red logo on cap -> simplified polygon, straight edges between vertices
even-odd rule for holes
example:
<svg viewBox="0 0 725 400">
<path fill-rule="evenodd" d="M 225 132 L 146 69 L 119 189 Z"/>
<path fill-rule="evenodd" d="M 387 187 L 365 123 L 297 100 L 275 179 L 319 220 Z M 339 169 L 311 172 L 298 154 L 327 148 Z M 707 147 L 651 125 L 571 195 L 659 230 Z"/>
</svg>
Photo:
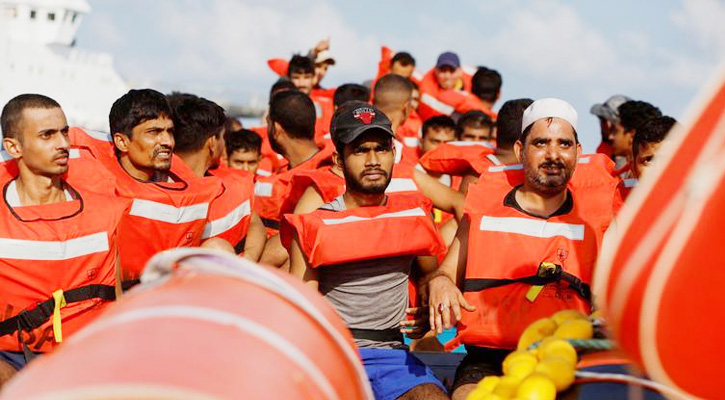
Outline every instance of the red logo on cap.
<svg viewBox="0 0 725 400">
<path fill-rule="evenodd" d="M 360 120 L 363 124 L 368 124 L 372 123 L 373 119 L 375 116 L 375 111 L 371 108 L 359 108 L 361 109 L 356 109 L 353 113 L 353 117 L 356 119 Z"/>
</svg>

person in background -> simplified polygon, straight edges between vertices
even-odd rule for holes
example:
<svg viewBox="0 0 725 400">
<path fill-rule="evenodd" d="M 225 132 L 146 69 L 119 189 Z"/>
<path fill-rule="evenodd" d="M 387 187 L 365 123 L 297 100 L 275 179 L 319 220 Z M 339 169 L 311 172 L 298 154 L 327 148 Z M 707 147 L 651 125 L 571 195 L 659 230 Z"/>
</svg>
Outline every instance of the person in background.
<svg viewBox="0 0 725 400">
<path fill-rule="evenodd" d="M 598 117 L 600 123 L 601 143 L 597 148 L 596 152 L 612 157 L 612 142 L 610 136 L 614 131 L 615 127 L 619 122 L 619 106 L 633 99 L 623 95 L 614 95 L 609 98 L 603 103 L 598 103 L 593 105 L 590 110 L 590 113 Z"/>
<path fill-rule="evenodd" d="M 247 171 L 256 175 L 261 159 L 261 149 L 262 139 L 256 132 L 245 129 L 235 131 L 227 132 L 225 138 L 225 143 L 227 155 L 227 163 L 230 168 Z"/>
</svg>

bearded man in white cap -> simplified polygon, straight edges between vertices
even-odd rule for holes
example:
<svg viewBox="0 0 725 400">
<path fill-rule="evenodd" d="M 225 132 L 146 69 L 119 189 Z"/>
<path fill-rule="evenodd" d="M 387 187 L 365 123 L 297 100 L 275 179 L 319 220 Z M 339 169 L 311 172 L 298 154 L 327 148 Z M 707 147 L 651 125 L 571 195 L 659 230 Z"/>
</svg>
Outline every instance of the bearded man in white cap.
<svg viewBox="0 0 725 400">
<path fill-rule="evenodd" d="M 604 233 L 612 220 L 617 183 L 600 183 L 592 179 L 572 179 L 581 150 L 576 130 L 578 117 L 573 107 L 563 100 L 549 98 L 535 101 L 524 111 L 520 138 L 514 145 L 514 152 L 522 166 L 484 173 L 476 184 L 470 187 L 466 201 L 464 218 L 437 276 L 429 281 L 431 293 L 429 301 L 433 326 L 437 329 L 447 328 L 459 320 L 457 336 L 449 346 L 466 345 L 467 354 L 456 372 L 453 399 L 464 399 L 480 379 L 488 375 L 501 375 L 501 363 L 508 354 L 519 346 L 519 338 L 526 327 L 533 322 L 565 309 L 575 309 L 587 314 L 591 307 L 589 283 Z M 455 281 L 463 294 L 460 298 L 437 289 L 447 278 Z M 461 304 L 468 309 L 475 307 L 475 311 L 461 313 Z"/>
</svg>

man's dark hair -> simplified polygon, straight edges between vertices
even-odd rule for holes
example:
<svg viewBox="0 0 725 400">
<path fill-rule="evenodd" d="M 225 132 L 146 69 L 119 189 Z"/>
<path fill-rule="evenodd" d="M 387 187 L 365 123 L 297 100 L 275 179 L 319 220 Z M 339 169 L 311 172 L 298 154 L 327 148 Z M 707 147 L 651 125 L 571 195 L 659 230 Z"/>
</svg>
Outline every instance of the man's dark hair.
<svg viewBox="0 0 725 400">
<path fill-rule="evenodd" d="M 225 118 L 225 122 L 224 129 L 225 127 L 225 132 L 230 132 L 235 130 L 236 129 L 232 126 L 237 123 L 241 125 L 242 125 L 242 122 L 238 119 L 234 117 L 228 116 Z"/>
<path fill-rule="evenodd" d="M 662 115 L 660 109 L 645 101 L 633 101 L 635 100 L 626 102 L 619 106 L 618 110 L 620 115 L 620 123 L 625 130 L 626 131 L 636 130 L 649 120 L 653 118 L 661 117 Z"/>
<path fill-rule="evenodd" d="M 650 119 L 641 126 L 642 127 L 637 128 L 633 138 L 632 149 L 633 156 L 636 157 L 642 147 L 648 144 L 655 143 L 659 143 L 665 140 L 668 134 L 677 122 L 674 118 L 667 116 L 662 116 Z"/>
<path fill-rule="evenodd" d="M 477 110 L 473 110 L 467 112 L 460 117 L 457 123 L 456 129 L 456 133 L 457 139 L 460 139 L 463 132 L 466 127 L 476 129 L 488 129 L 492 131 L 494 124 L 490 117 L 481 111 Z"/>
<path fill-rule="evenodd" d="M 521 134 L 519 138 L 522 144 L 526 144 L 526 139 L 528 136 L 533 126 L 538 120 L 528 126 Z M 578 138 L 578 134 L 575 128 L 573 131 L 575 142 L 577 144 L 579 143 Z M 546 120 L 547 125 L 550 125 L 553 121 L 553 117 L 547 117 L 545 118 L 541 118 Z"/>
<path fill-rule="evenodd" d="M 10 100 L 3 108 L 0 118 L 0 128 L 2 131 L 2 136 L 6 138 L 13 138 L 22 141 L 21 129 L 22 112 L 26 109 L 36 108 L 45 109 L 61 108 L 59 103 L 50 97 L 38 94 L 21 94 Z"/>
<path fill-rule="evenodd" d="M 406 52 L 398 52 L 392 57 L 391 61 L 391 65 L 395 63 L 399 63 L 403 66 L 407 66 L 411 65 L 415 66 L 416 62 L 414 58 L 410 53 Z"/>
<path fill-rule="evenodd" d="M 192 152 L 200 150 L 208 139 L 213 136 L 221 137 L 226 123 L 226 117 L 223 108 L 210 100 L 191 94 L 175 92 L 167 97 L 173 113 L 175 147 L 174 151 L 178 153 Z"/>
<path fill-rule="evenodd" d="M 441 129 L 449 129 L 455 132 L 456 130 L 456 124 L 450 116 L 442 115 L 438 115 L 440 116 L 435 116 L 428 119 L 423 123 L 422 130 L 422 136 L 423 138 L 427 136 L 428 132 L 432 129 L 440 130 Z"/>
<path fill-rule="evenodd" d="M 409 79 L 395 74 L 389 74 L 379 78 L 375 85 L 373 97 L 373 103 L 379 107 L 385 108 L 389 106 L 390 97 L 387 96 L 392 93 L 405 93 L 412 94 L 413 88 Z"/>
<path fill-rule="evenodd" d="M 269 98 L 270 100 L 276 94 L 283 91 L 290 90 L 297 90 L 296 86 L 286 77 L 281 77 L 273 84 L 270 90 Z"/>
<path fill-rule="evenodd" d="M 283 91 L 273 96 L 270 103 L 269 113 L 270 123 L 279 123 L 288 135 L 292 138 L 314 140 L 314 134 L 316 115 L 314 104 L 310 98 L 304 93 L 297 91 Z"/>
<path fill-rule="evenodd" d="M 287 76 L 291 76 L 293 73 L 308 74 L 306 73 L 314 74 L 315 66 L 314 62 L 311 58 L 297 54 L 296 54 L 289 60 L 288 72 Z"/>
<path fill-rule="evenodd" d="M 132 136 L 132 129 L 136 126 L 148 120 L 159 118 L 163 116 L 170 118 L 172 117 L 172 111 L 165 95 L 153 89 L 132 89 L 114 102 L 109 113 L 109 125 L 111 134 L 118 133 L 125 133 L 130 139 Z"/>
<path fill-rule="evenodd" d="M 523 115 L 524 110 L 534 102 L 529 98 L 522 98 L 507 101 L 503 104 L 498 113 L 496 124 L 497 128 L 496 139 L 496 146 L 500 149 L 509 150 L 513 148 L 514 143 L 518 140 L 520 135 Z"/>
<path fill-rule="evenodd" d="M 247 152 L 256 152 L 261 155 L 261 147 L 262 139 L 256 132 L 246 129 L 242 129 L 240 130 L 227 132 L 225 136 L 225 143 L 227 155 L 229 158 L 235 151 L 240 150 Z"/>
<path fill-rule="evenodd" d="M 333 102 L 335 107 L 339 107 L 346 102 L 355 100 L 358 101 L 363 101 L 367 102 L 370 98 L 370 90 L 366 87 L 359 84 L 345 84 L 340 86 L 335 90 L 333 98 Z"/>
<path fill-rule="evenodd" d="M 499 95 L 502 84 L 502 77 L 497 71 L 486 67 L 479 67 L 478 69 L 472 78 L 472 87 L 471 92 L 483 101 L 491 102 L 495 102 Z"/>
</svg>

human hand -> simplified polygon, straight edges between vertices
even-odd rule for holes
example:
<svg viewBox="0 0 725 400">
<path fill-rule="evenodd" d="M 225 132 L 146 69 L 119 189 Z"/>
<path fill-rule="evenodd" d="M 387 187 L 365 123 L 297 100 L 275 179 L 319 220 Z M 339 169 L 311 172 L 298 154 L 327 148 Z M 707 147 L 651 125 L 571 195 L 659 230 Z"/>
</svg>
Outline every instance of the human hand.
<svg viewBox="0 0 725 400">
<path fill-rule="evenodd" d="M 461 307 L 467 311 L 472 312 L 476 310 L 474 306 L 468 303 L 460 291 L 451 280 L 445 275 L 439 275 L 428 281 L 429 307 L 429 316 L 431 329 L 439 333 L 454 326 L 461 317 Z M 451 311 L 453 312 L 453 318 L 452 320 Z"/>
<path fill-rule="evenodd" d="M 414 307 L 410 308 L 406 308 L 405 312 L 409 318 L 407 318 L 400 322 L 401 327 L 400 331 L 412 339 L 418 339 L 422 337 L 430 330 L 428 308 L 426 307 Z"/>
</svg>

